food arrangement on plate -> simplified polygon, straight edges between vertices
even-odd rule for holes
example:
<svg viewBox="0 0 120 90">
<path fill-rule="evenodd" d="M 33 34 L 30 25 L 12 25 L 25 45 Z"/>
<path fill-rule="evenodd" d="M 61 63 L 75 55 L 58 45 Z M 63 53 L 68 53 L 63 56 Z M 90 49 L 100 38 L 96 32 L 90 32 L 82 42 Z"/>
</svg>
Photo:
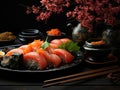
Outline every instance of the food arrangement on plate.
<svg viewBox="0 0 120 90">
<path fill-rule="evenodd" d="M 81 62 L 80 58 L 77 58 L 80 56 L 78 52 L 80 51 L 80 47 L 74 42 L 68 38 L 55 39 L 50 42 L 47 42 L 48 36 L 45 41 L 39 40 L 40 39 L 35 40 L 32 42 L 31 43 L 20 46 L 7 51 L 8 52 L 2 51 L 0 52 L 5 52 L 5 53 L 2 57 L 0 62 L 1 67 L 2 67 L 15 70 L 41 70 L 47 70 L 67 66 L 74 63 L 79 64 Z"/>
</svg>

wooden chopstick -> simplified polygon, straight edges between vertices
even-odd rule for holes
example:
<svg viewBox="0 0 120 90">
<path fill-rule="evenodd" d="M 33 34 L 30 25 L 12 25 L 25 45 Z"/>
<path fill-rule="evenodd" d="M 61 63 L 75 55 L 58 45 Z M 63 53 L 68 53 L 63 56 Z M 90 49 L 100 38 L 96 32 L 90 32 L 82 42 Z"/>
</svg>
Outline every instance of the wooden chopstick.
<svg viewBox="0 0 120 90">
<path fill-rule="evenodd" d="M 44 86 L 43 84 L 44 87 L 54 85 L 61 84 L 74 81 L 78 80 L 85 79 L 97 76 L 103 75 L 114 72 L 120 71 L 120 67 L 116 65 L 115 66 L 111 66 L 98 69 L 93 70 L 89 70 L 89 71 L 79 73 L 70 75 L 57 78 L 53 79 L 47 80 L 44 81 Z"/>
<path fill-rule="evenodd" d="M 111 69 L 119 67 L 120 66 L 115 65 L 115 66 L 106 67 L 98 69 L 92 70 L 91 70 L 84 72 L 79 73 L 66 76 L 52 79 L 48 80 L 45 80 L 44 83 L 56 81 L 58 80 L 70 78 L 78 76 L 83 75 L 89 74 L 102 71 L 105 70 Z"/>
</svg>

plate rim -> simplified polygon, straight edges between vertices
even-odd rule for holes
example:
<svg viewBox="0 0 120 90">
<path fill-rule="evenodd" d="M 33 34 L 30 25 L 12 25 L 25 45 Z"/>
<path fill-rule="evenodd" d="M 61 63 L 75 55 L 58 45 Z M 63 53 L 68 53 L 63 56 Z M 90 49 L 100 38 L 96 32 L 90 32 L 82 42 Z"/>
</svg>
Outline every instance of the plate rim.
<svg viewBox="0 0 120 90">
<path fill-rule="evenodd" d="M 0 65 L 0 70 L 8 71 L 15 72 L 28 73 L 40 73 L 51 72 L 63 70 L 71 68 L 76 66 L 80 64 L 81 63 L 83 63 L 81 62 L 83 61 L 81 57 L 79 60 L 76 60 L 80 62 L 79 63 L 74 63 L 66 64 L 66 65 L 55 68 L 48 69 L 40 70 L 36 70 L 24 69 L 18 70 L 20 69 L 14 69 L 3 67 Z"/>
</svg>

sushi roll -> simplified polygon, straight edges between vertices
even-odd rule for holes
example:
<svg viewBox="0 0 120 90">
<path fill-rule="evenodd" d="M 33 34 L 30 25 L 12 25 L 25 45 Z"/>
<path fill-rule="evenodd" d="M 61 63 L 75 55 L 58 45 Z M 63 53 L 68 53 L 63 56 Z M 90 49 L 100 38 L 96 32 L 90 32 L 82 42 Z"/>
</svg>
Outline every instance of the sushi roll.
<svg viewBox="0 0 120 90">
<path fill-rule="evenodd" d="M 23 67 L 23 54 L 15 53 L 13 53 L 12 56 L 4 56 L 1 62 L 1 66 L 14 69 L 22 69 Z"/>
</svg>

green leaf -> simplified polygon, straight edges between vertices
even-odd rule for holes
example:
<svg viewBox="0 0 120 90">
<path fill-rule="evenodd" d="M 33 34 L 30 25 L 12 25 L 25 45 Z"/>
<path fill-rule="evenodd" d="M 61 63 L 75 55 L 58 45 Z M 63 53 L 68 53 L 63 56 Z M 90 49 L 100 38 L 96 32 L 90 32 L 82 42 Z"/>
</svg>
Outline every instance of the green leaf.
<svg viewBox="0 0 120 90">
<path fill-rule="evenodd" d="M 50 44 L 49 43 L 47 40 L 48 40 L 48 38 L 47 36 L 45 41 L 41 46 L 41 48 L 46 49 L 48 47 L 49 47 Z"/>
<path fill-rule="evenodd" d="M 64 43 L 57 48 L 59 48 L 64 49 L 70 52 L 76 52 L 80 50 L 80 46 L 79 48 L 78 43 L 71 41 L 69 42 Z"/>
</svg>

